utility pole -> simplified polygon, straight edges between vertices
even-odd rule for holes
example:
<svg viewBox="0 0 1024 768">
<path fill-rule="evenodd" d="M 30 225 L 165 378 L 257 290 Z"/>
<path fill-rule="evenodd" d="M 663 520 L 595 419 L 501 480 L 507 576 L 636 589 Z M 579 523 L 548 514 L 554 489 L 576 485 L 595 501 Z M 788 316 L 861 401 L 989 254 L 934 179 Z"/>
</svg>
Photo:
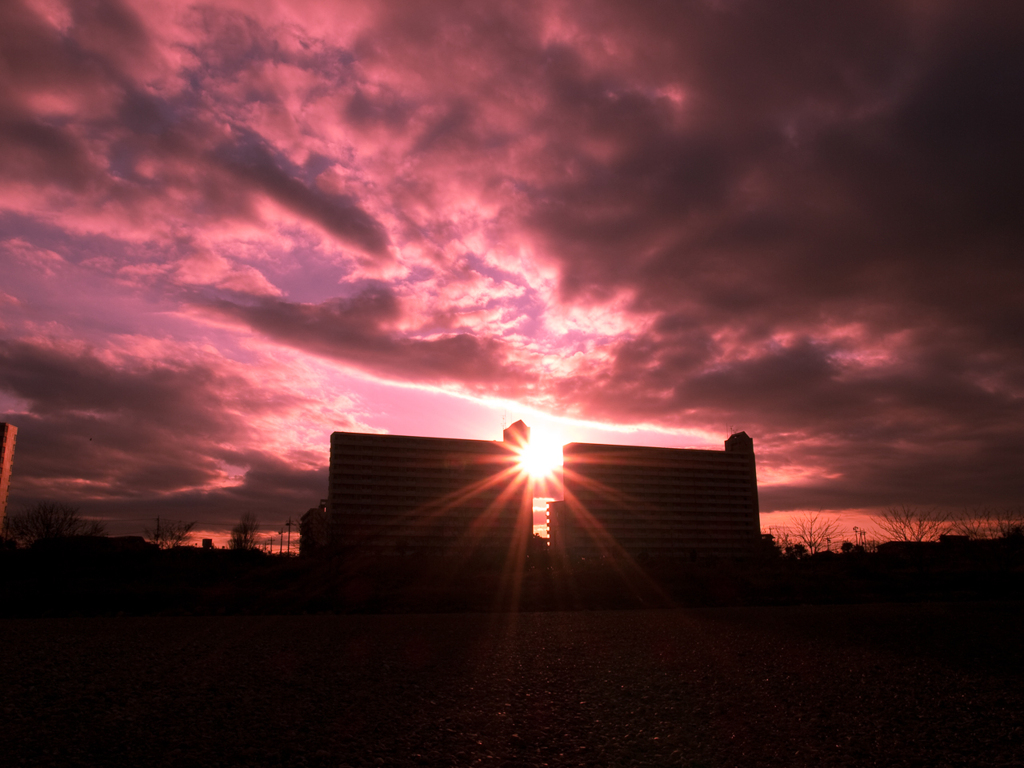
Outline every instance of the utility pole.
<svg viewBox="0 0 1024 768">
<path fill-rule="evenodd" d="M 290 556 L 290 539 L 291 527 L 295 524 L 290 517 L 285 524 L 288 529 L 288 540 L 287 551 Z"/>
<path fill-rule="evenodd" d="M 279 529 L 279 537 L 280 535 L 279 544 L 279 555 L 283 553 L 284 531 L 283 527 L 282 529 Z"/>
</svg>

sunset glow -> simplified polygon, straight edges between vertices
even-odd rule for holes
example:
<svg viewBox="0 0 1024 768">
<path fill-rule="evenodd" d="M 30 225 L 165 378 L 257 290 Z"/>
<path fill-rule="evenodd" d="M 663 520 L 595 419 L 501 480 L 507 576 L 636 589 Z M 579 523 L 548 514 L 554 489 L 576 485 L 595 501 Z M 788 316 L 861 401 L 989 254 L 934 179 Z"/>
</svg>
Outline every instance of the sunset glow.
<svg viewBox="0 0 1024 768">
<path fill-rule="evenodd" d="M 1024 17 L 1013 4 L 845 3 L 812 13 L 791 4 L 714 2 L 664 4 L 513 2 L 412 4 L 131 0 L 6 0 L 0 7 L 0 419 L 20 429 L 9 508 L 55 498 L 108 521 L 111 533 L 136 535 L 157 513 L 223 535 L 245 510 L 276 530 L 327 495 L 328 436 L 335 430 L 498 440 L 507 410 L 537 430 L 520 466 L 544 497 L 558 498 L 559 444 L 572 441 L 715 448 L 736 429 L 755 439 L 762 516 L 811 509 L 870 511 L 901 503 L 949 509 L 1018 506 L 1024 420 L 1020 251 L 1024 250 L 1022 116 L 1013 98 L 1024 67 Z"/>
<path fill-rule="evenodd" d="M 518 460 L 521 468 L 535 481 L 553 477 L 562 466 L 562 444 L 557 437 L 536 433 L 532 435 L 530 443 L 520 451 Z"/>
</svg>

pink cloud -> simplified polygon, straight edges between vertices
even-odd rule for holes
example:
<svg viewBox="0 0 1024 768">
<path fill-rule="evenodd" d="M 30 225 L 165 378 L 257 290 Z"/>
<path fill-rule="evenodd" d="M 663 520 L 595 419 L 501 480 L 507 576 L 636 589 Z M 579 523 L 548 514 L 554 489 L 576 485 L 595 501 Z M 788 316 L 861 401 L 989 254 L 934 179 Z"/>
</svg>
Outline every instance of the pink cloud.
<svg viewBox="0 0 1024 768">
<path fill-rule="evenodd" d="M 897 499 L 957 503 L 979 489 L 995 504 L 1015 499 L 1024 370 L 1020 361 L 1021 148 L 1019 19 L 1008 4 L 972 11 L 911 3 L 821 9 L 735 4 L 632 6 L 444 2 L 426 7 L 382 3 L 64 2 L 8 2 L 0 13 L 0 137 L 1 339 L 20 361 L 142 387 L 158 372 L 185 387 L 189 359 L 204 376 L 194 397 L 229 402 L 227 379 L 258 393 L 262 366 L 304 368 L 303 382 L 265 384 L 271 401 L 285 392 L 307 404 L 342 370 L 420 390 L 511 401 L 588 421 L 711 435 L 735 425 L 755 435 L 766 479 L 764 508 L 867 507 Z M 209 493 L 230 442 L 258 443 L 239 425 L 255 412 L 240 409 L 229 419 L 220 442 L 205 442 L 173 482 L 155 470 L 139 483 L 154 493 Z M 312 468 L 261 458 L 266 484 Z M 83 430 L 92 422 L 55 399 L 53 422 Z M 126 482 L 84 472 L 60 488 L 107 483 L 125 494 Z M 162 349 L 125 348 L 121 339 L 145 337 Z M 287 427 L 253 417 L 261 436 Z M 377 425 L 335 410 L 320 417 Z M 84 346 L 48 349 L 49 336 Z M 306 406 L 288 406 L 290 416 L 312 418 Z"/>
</svg>

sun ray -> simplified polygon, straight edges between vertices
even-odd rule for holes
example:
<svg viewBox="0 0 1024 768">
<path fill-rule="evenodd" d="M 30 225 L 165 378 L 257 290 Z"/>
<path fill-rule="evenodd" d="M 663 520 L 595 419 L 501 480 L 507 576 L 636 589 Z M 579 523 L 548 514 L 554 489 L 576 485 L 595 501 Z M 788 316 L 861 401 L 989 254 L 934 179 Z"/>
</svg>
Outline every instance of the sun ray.
<svg viewBox="0 0 1024 768">
<path fill-rule="evenodd" d="M 554 478 L 562 465 L 562 442 L 559 436 L 538 431 L 534 431 L 529 441 L 519 449 L 518 462 L 520 469 L 534 481 L 539 483 Z"/>
</svg>

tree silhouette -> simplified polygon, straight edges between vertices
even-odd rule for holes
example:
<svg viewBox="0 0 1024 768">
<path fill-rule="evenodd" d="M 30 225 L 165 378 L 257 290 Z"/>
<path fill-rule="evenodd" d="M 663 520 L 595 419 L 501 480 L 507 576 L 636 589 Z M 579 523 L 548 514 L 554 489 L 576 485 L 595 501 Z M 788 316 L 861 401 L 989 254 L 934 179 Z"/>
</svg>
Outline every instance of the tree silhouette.
<svg viewBox="0 0 1024 768">
<path fill-rule="evenodd" d="M 812 555 L 829 548 L 831 540 L 840 538 L 843 532 L 838 517 L 827 516 L 819 512 L 806 512 L 792 520 L 793 538 L 805 547 L 808 553 Z"/>
<path fill-rule="evenodd" d="M 254 513 L 246 512 L 241 517 L 239 521 L 232 529 L 228 545 L 231 550 L 254 550 L 259 548 L 258 536 L 260 529 L 260 525 Z"/>
<path fill-rule="evenodd" d="M 160 549 L 168 549 L 185 544 L 191 536 L 191 532 L 197 521 L 188 522 L 180 521 L 163 521 L 157 516 L 154 529 L 144 528 L 144 535 L 152 542 L 157 544 Z"/>
<path fill-rule="evenodd" d="M 946 529 L 947 514 L 932 510 L 922 509 L 904 504 L 887 508 L 880 516 L 873 516 L 874 523 L 893 541 L 910 542 L 934 541 Z"/>
<path fill-rule="evenodd" d="M 84 519 L 79 513 L 79 508 L 65 503 L 48 501 L 38 503 L 10 517 L 9 530 L 10 536 L 22 546 L 31 546 L 35 541 L 82 536 L 101 536 L 106 534 L 105 526 L 102 522 Z"/>
<path fill-rule="evenodd" d="M 958 513 L 952 514 L 949 518 L 949 531 L 955 534 L 969 537 L 974 540 L 996 538 L 1001 535 L 1001 531 L 999 521 L 1003 518 L 1002 514 L 991 508 L 986 507 L 982 508 L 965 508 Z"/>
<path fill-rule="evenodd" d="M 785 551 L 786 555 L 795 559 L 802 559 L 807 553 L 807 548 L 801 543 L 788 545 Z"/>
<path fill-rule="evenodd" d="M 995 527 L 999 537 L 1004 539 L 1017 538 L 1024 536 L 1024 509 L 1006 509 L 996 515 L 995 523 Z"/>
<path fill-rule="evenodd" d="M 773 537 L 773 543 L 775 547 L 780 553 L 784 554 L 793 546 L 793 539 L 791 533 L 786 526 L 770 528 L 767 533 Z"/>
</svg>

